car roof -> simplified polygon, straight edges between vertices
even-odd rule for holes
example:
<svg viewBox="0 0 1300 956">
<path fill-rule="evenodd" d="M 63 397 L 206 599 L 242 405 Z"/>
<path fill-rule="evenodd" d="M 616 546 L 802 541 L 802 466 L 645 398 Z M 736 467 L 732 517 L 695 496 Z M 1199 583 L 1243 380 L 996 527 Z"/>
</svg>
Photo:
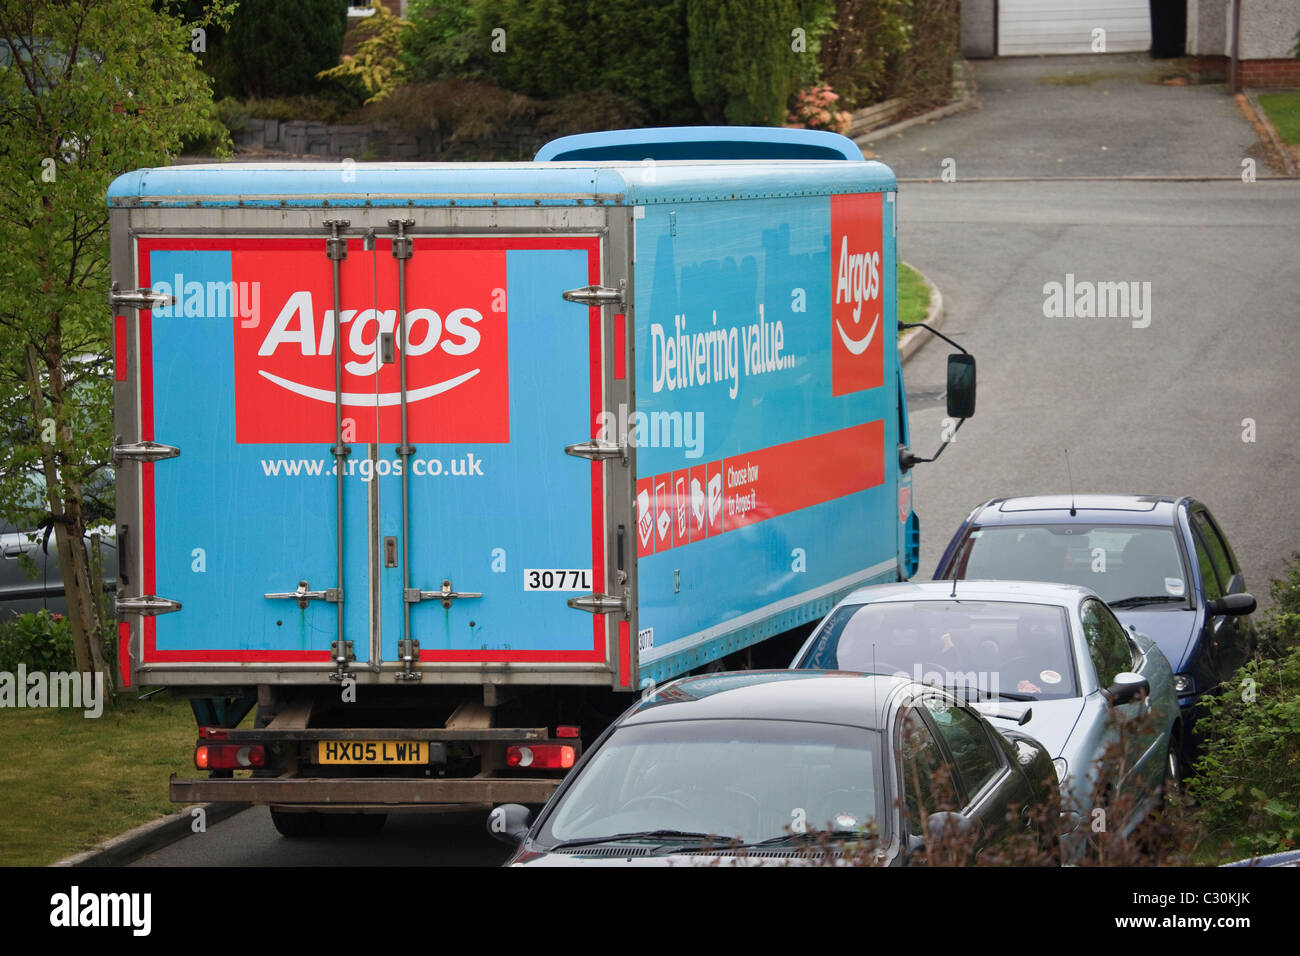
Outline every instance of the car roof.
<svg viewBox="0 0 1300 956">
<path fill-rule="evenodd" d="M 771 670 L 710 674 L 681 678 L 660 688 L 621 720 L 620 727 L 667 721 L 717 719 L 760 719 L 833 723 L 881 730 L 890 698 L 915 682 L 904 677 L 861 674 L 847 671 Z"/>
<path fill-rule="evenodd" d="M 1178 507 L 1188 499 L 1181 496 L 1122 494 L 1057 494 L 993 499 L 976 510 L 971 520 L 981 525 L 1065 523 L 1072 522 L 1152 525 L 1173 525 Z M 1072 507 L 1076 514 L 1070 515 Z"/>
<path fill-rule="evenodd" d="M 1093 590 L 1081 586 L 1037 581 L 961 580 L 956 587 L 955 599 L 1045 604 L 1074 608 L 1082 598 L 1096 595 Z M 841 604 L 853 604 L 954 599 L 954 587 L 951 579 L 935 581 L 920 581 L 878 585 L 861 588 L 848 595 Z"/>
</svg>

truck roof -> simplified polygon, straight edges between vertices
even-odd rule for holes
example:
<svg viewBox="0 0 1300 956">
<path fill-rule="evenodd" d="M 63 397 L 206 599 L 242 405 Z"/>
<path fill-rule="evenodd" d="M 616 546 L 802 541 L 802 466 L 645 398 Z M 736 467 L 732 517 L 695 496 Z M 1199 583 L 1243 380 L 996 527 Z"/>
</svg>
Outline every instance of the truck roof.
<svg viewBox="0 0 1300 956">
<path fill-rule="evenodd" d="M 301 207 L 530 206 L 631 206 L 736 199 L 763 199 L 890 191 L 897 188 L 893 171 L 880 162 L 833 160 L 732 160 L 480 163 L 226 163 L 175 166 L 137 170 L 118 177 L 108 189 L 108 204 L 113 207 L 168 207 L 297 206 Z"/>
</svg>

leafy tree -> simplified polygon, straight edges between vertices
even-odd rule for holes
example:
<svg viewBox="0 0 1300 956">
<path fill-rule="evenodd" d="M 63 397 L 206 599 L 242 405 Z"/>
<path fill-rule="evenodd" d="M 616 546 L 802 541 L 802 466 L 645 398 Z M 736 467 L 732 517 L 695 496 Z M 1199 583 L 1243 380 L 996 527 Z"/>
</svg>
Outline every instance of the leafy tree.
<svg viewBox="0 0 1300 956">
<path fill-rule="evenodd" d="M 0 423 L 0 519 L 30 528 L 39 522 L 52 529 L 68 603 L 68 616 L 78 669 L 111 672 L 98 639 L 102 631 L 101 586 L 85 542 L 86 527 L 111 515 L 109 457 L 112 434 L 108 231 L 107 188 L 115 176 L 135 168 L 164 164 L 186 134 L 200 131 L 212 118 L 211 90 L 195 59 L 193 26 L 144 0 L 3 0 L 0 11 L 0 161 L 7 173 L 0 195 L 0 225 L 6 237 L 6 254 L 0 267 Z"/>
<path fill-rule="evenodd" d="M 802 68 L 791 32 L 798 28 L 806 31 L 810 23 L 803 19 L 797 0 L 686 0 L 691 88 L 707 119 L 739 125 L 780 125 L 786 117 L 787 103 L 800 84 Z"/>
</svg>

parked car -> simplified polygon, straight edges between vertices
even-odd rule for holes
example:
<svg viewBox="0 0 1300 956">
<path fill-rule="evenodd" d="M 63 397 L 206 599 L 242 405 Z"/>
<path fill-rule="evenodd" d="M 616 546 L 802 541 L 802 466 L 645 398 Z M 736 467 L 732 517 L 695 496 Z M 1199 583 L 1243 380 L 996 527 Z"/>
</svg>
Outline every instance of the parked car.
<svg viewBox="0 0 1300 956">
<path fill-rule="evenodd" d="M 839 669 L 908 676 L 982 703 L 999 729 L 1012 727 L 1039 740 L 1053 759 L 1067 810 L 1088 815 L 1098 794 L 1109 792 L 1108 802 L 1123 812 L 1118 831 L 1126 837 L 1161 803 L 1167 790 L 1178 786 L 1180 716 L 1169 663 L 1151 638 L 1122 625 L 1096 592 L 1076 586 L 1030 582 L 963 581 L 893 584 L 860 589 L 843 600 L 812 633 L 791 664 L 792 668 Z M 1104 768 L 1110 747 L 1120 747 L 1125 758 L 1114 772 Z M 1083 850 L 1082 839 L 1074 838 L 1068 851 L 1075 856 Z"/>
<path fill-rule="evenodd" d="M 0 622 L 43 609 L 59 614 L 66 614 L 67 607 L 54 536 L 50 535 L 48 545 L 43 531 L 20 531 L 12 525 L 1 525 L 0 530 Z M 114 538 L 104 536 L 100 541 L 104 590 L 111 593 L 117 588 L 117 558 Z M 28 572 L 34 568 L 34 577 Z"/>
<path fill-rule="evenodd" d="M 1092 588 L 1107 602 L 1121 621 L 1152 637 L 1170 663 L 1182 713 L 1182 766 L 1189 769 L 1197 748 L 1194 736 L 1194 707 L 1201 695 L 1214 690 L 1253 654 L 1257 634 L 1249 616 L 1256 607 L 1227 538 L 1204 504 L 1188 497 L 1121 495 L 1080 495 L 994 499 L 974 509 L 952 538 L 935 571 L 935 579 L 1008 579 L 1062 582 Z"/>
<path fill-rule="evenodd" d="M 873 862 L 904 865 L 925 843 L 922 819 L 934 835 L 950 827 L 969 835 L 976 850 L 1037 826 L 1035 808 L 1050 807 L 1055 784 L 1049 757 L 1035 740 L 1002 737 L 967 701 L 904 678 L 820 672 L 752 671 L 687 677 L 668 684 L 631 707 L 596 741 L 531 824 L 527 808 L 512 803 L 493 810 L 488 831 L 518 847 L 509 862 L 515 865 L 687 865 L 731 860 L 763 864 L 807 860 L 810 834 L 843 845 L 874 833 Z"/>
</svg>

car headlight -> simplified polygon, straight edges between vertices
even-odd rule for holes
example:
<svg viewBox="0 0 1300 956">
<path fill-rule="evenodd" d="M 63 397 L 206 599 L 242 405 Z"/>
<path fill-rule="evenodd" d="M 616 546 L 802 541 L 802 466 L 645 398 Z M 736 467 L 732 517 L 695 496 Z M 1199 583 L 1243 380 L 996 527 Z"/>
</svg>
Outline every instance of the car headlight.
<svg viewBox="0 0 1300 956">
<path fill-rule="evenodd" d="M 1195 692 L 1195 682 L 1193 676 L 1187 673 L 1180 673 L 1173 675 L 1173 686 L 1176 693 L 1180 695 L 1190 694 Z"/>
<path fill-rule="evenodd" d="M 1063 781 L 1067 772 L 1068 764 L 1065 758 L 1055 758 L 1052 763 L 1058 778 L 1058 783 Z"/>
</svg>

